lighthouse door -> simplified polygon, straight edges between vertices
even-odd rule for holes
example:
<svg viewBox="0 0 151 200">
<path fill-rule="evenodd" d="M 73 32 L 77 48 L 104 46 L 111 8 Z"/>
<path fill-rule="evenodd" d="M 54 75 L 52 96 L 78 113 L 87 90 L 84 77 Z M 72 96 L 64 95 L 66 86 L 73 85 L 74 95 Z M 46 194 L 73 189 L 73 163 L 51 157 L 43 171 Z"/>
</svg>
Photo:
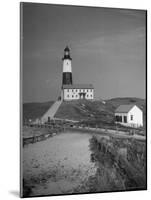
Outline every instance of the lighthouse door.
<svg viewBox="0 0 151 200">
<path fill-rule="evenodd" d="M 86 93 L 83 93 L 83 99 L 85 99 Z"/>
<path fill-rule="evenodd" d="M 79 93 L 80 99 L 85 99 L 85 97 L 86 93 Z"/>
</svg>

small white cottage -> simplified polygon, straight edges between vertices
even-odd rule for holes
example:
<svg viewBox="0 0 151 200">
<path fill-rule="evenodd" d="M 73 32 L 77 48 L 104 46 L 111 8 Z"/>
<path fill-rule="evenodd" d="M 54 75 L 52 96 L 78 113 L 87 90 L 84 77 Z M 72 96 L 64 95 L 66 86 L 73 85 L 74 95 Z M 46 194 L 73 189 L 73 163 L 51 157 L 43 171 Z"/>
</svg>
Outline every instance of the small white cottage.
<svg viewBox="0 0 151 200">
<path fill-rule="evenodd" d="M 133 127 L 139 127 L 143 126 L 143 113 L 142 111 L 138 106 L 134 105 L 120 105 L 115 111 L 115 117 L 116 123 L 120 123 L 121 125 Z"/>
</svg>

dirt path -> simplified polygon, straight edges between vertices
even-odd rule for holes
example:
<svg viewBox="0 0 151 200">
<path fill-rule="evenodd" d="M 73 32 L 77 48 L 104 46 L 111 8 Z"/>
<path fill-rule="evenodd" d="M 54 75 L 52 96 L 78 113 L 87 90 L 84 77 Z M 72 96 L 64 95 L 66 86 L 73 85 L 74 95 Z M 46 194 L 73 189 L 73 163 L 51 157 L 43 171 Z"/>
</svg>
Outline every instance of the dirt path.
<svg viewBox="0 0 151 200">
<path fill-rule="evenodd" d="M 24 178 L 28 183 L 32 189 L 31 196 L 37 195 L 60 194 L 78 192 L 87 192 L 84 187 L 84 183 L 88 180 L 89 177 L 94 175 L 96 171 L 94 164 L 90 160 L 89 140 L 92 136 L 89 134 L 82 134 L 73 132 L 75 133 L 63 133 L 55 136 L 44 141 L 33 144 L 31 144 L 24 148 L 23 155 L 23 166 Z"/>
</svg>

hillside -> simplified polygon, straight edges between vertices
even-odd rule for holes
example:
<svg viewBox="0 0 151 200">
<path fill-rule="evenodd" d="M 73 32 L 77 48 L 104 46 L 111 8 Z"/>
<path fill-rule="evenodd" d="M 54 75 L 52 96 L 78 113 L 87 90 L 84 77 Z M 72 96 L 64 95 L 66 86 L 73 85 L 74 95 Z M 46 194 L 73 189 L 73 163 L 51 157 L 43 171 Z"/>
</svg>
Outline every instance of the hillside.
<svg viewBox="0 0 151 200">
<path fill-rule="evenodd" d="M 145 100 L 137 98 L 113 98 L 115 99 L 106 100 L 105 102 L 100 100 L 92 101 L 82 100 L 66 102 L 62 102 L 62 103 L 55 116 L 57 118 L 67 119 L 87 122 L 92 125 L 97 123 L 98 124 L 112 124 L 114 121 L 114 112 L 117 107 L 122 104 L 135 104 L 140 107 L 143 111 L 144 115 L 144 125 L 146 120 L 145 118 L 146 116 L 146 105 Z M 23 105 L 23 117 L 24 121 L 26 120 L 40 118 L 48 109 L 52 104 L 53 103 L 51 100 L 50 102 L 40 103 L 27 103 Z"/>
<path fill-rule="evenodd" d="M 95 120 L 100 119 L 111 122 L 113 119 L 114 108 L 113 107 L 111 104 L 104 104 L 100 101 L 91 101 L 83 100 L 79 100 L 77 101 L 67 102 L 63 102 L 56 114 L 55 117 L 59 118 L 77 120 L 77 121 L 90 120 Z"/>
<path fill-rule="evenodd" d="M 105 101 L 110 104 L 112 104 L 116 109 L 119 105 L 124 104 L 134 104 L 141 108 L 141 109 L 145 110 L 145 100 L 144 99 L 136 98 L 132 97 L 134 98 L 130 97 L 125 97 L 127 98 L 115 98 L 107 100 Z"/>
<path fill-rule="evenodd" d="M 24 103 L 23 106 L 23 121 L 26 122 L 30 120 L 28 119 L 35 120 L 36 118 L 40 118 L 49 108 L 53 103 L 53 101 L 48 101 L 50 102 L 38 103 Z"/>
<path fill-rule="evenodd" d="M 117 107 L 122 104 L 135 104 L 140 107 L 143 111 L 144 115 L 144 123 L 145 121 L 145 115 L 146 113 L 145 108 L 146 108 L 145 104 L 145 100 L 137 98 L 113 98 L 115 99 L 106 100 L 105 102 L 100 100 L 94 101 L 81 100 L 69 102 L 63 102 L 56 114 L 55 117 L 59 118 L 76 120 L 80 121 L 84 121 L 87 125 L 87 123 L 93 126 L 93 125 L 97 124 L 98 126 L 105 125 L 112 125 L 114 121 L 114 112 Z"/>
</svg>

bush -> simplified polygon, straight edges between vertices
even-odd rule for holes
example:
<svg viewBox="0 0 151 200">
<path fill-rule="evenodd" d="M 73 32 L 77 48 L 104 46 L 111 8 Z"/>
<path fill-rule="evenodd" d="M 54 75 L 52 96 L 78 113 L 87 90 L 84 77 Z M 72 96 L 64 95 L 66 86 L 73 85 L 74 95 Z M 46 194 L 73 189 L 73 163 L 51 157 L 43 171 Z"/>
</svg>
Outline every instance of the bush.
<svg viewBox="0 0 151 200">
<path fill-rule="evenodd" d="M 90 141 L 90 148 L 92 152 L 91 159 L 92 162 L 95 162 L 97 169 L 94 187 L 93 190 L 98 191 L 102 191 L 125 190 L 129 190 L 146 189 L 146 148 L 144 142 L 139 142 L 135 140 L 127 139 L 119 139 L 111 138 L 113 139 L 100 138 L 93 136 Z M 122 156 L 120 149 L 126 150 Z M 124 155 L 126 151 L 126 156 Z"/>
</svg>

